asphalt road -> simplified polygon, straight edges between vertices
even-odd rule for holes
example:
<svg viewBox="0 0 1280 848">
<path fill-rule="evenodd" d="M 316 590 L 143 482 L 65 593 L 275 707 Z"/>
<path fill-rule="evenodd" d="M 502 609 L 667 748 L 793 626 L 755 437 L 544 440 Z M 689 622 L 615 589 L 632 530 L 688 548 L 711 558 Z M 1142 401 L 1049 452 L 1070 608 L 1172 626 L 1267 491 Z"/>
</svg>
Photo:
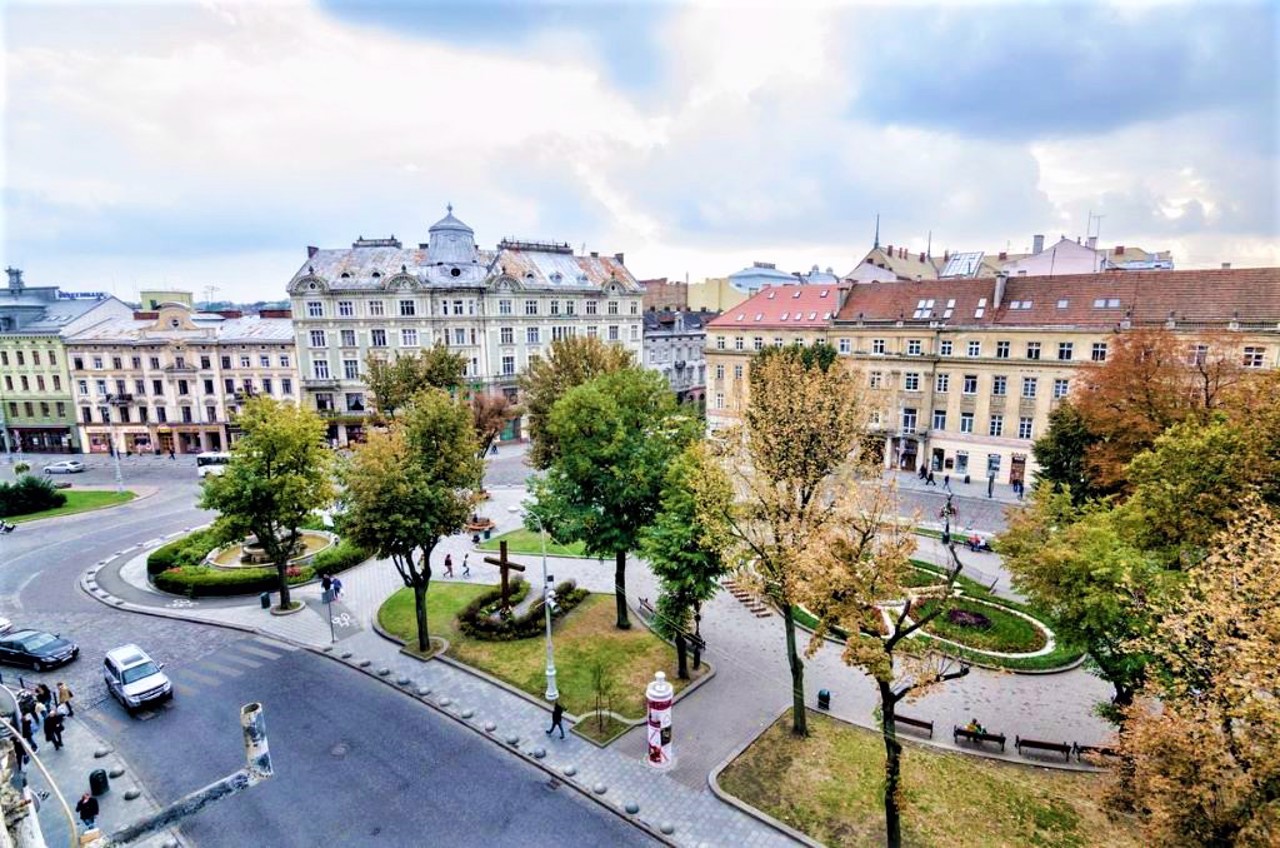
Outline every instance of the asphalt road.
<svg viewBox="0 0 1280 848">
<path fill-rule="evenodd" d="M 627 846 L 659 843 L 537 769 L 511 757 L 495 745 L 389 687 L 304 650 L 290 650 L 274 642 L 246 637 L 182 668 L 169 669 L 178 691 L 172 704 L 131 720 L 114 702 L 89 713 L 88 720 L 109 737 L 163 804 L 244 766 L 238 713 L 243 703 L 263 702 L 275 777 L 194 816 L 181 830 L 198 846 L 414 845 Z"/>
</svg>

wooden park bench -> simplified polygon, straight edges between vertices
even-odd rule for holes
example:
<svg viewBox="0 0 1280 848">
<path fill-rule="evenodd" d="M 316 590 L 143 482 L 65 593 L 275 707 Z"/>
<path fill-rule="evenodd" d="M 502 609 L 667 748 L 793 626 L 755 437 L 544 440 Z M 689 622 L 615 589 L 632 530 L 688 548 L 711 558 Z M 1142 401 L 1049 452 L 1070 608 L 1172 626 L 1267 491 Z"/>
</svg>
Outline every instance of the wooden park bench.
<svg viewBox="0 0 1280 848">
<path fill-rule="evenodd" d="M 933 735 L 934 723 L 931 721 L 926 721 L 905 716 L 898 713 L 895 717 L 895 722 L 898 724 L 927 731 L 928 738 L 932 739 Z"/>
<path fill-rule="evenodd" d="M 1073 746 L 1063 743 L 1056 743 L 1024 738 L 1015 735 L 1015 747 L 1019 754 L 1025 756 L 1024 748 L 1049 751 L 1064 754 L 1064 760 L 1070 762 Z"/>
<path fill-rule="evenodd" d="M 959 726 L 954 726 L 953 735 L 953 741 L 957 742 L 961 739 L 965 739 L 978 743 L 991 742 L 999 744 L 1002 752 L 1004 752 L 1006 743 L 1006 736 L 1002 734 L 994 734 L 983 732 L 971 731 Z"/>
<path fill-rule="evenodd" d="M 1115 748 L 1108 746 L 1081 745 L 1077 743 L 1073 747 L 1073 751 L 1076 756 L 1078 761 L 1083 761 L 1083 755 L 1095 755 L 1109 757 L 1118 757 L 1119 753 Z"/>
</svg>

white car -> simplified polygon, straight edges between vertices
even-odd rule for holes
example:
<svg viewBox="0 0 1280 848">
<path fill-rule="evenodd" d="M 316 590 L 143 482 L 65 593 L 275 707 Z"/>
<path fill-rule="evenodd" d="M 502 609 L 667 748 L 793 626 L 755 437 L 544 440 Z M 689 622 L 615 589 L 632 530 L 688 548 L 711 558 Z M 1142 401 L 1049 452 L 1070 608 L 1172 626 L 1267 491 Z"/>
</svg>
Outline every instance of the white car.
<svg viewBox="0 0 1280 848">
<path fill-rule="evenodd" d="M 133 644 L 128 644 L 107 652 L 103 667 L 104 681 L 109 693 L 114 697 L 131 713 L 147 704 L 171 699 L 173 695 L 171 680 L 162 672 L 163 663 L 157 663 L 139 647 Z"/>
<path fill-rule="evenodd" d="M 47 465 L 43 467 L 43 473 L 47 475 L 54 474 L 79 473 L 85 471 L 85 467 L 82 462 L 75 460 L 67 460 Z"/>
</svg>

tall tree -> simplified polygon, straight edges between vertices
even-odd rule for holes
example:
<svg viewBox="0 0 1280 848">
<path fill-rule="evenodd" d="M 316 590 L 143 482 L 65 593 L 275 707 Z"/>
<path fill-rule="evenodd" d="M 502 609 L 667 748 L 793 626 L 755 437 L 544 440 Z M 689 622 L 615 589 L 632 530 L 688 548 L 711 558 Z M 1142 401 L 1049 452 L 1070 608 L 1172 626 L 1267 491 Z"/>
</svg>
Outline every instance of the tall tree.
<svg viewBox="0 0 1280 848">
<path fill-rule="evenodd" d="M 379 557 L 391 559 L 405 586 L 413 589 L 419 651 L 430 650 L 426 601 L 432 574 L 430 556 L 441 538 L 461 530 L 473 504 L 474 491 L 479 487 L 483 466 L 477 451 L 471 412 L 466 404 L 439 389 L 427 389 L 414 396 L 401 417 L 387 432 L 371 432 L 365 444 L 358 445 L 344 475 L 345 531 L 355 543 L 376 551 Z"/>
<path fill-rule="evenodd" d="M 484 457 L 501 434 L 506 425 L 520 414 L 520 408 L 503 393 L 490 393 L 476 392 L 471 395 L 470 404 L 477 441 L 478 456 Z"/>
<path fill-rule="evenodd" d="M 798 602 L 799 585 L 795 557 L 822 532 L 832 517 L 837 486 L 833 474 L 848 461 L 860 442 L 869 411 L 850 373 L 838 364 L 823 368 L 819 359 L 807 365 L 803 354 L 795 348 L 767 349 L 753 359 L 749 376 L 750 394 L 742 428 L 724 433 L 725 448 L 720 459 L 734 486 L 734 507 L 727 514 L 726 556 L 739 565 L 745 577 L 782 612 L 793 695 L 793 731 L 800 736 L 808 733 L 804 701 L 804 666 L 797 643 L 793 606 Z"/>
<path fill-rule="evenodd" d="M 1039 486 L 1024 509 L 1011 513 L 1008 528 L 1000 537 L 999 548 L 1016 587 L 1046 612 L 1059 638 L 1086 649 L 1089 667 L 1115 689 L 1111 705 L 1102 709 L 1104 716 L 1119 721 L 1120 710 L 1130 704 L 1143 680 L 1147 656 L 1133 642 L 1153 625 L 1156 602 L 1174 579 L 1156 555 L 1135 545 L 1126 535 L 1123 522 L 1109 503 L 1092 503 L 1079 507 L 1072 504 L 1068 493 Z"/>
<path fill-rule="evenodd" d="M 732 491 L 729 481 L 710 454 L 705 442 L 695 442 L 686 448 L 669 467 L 663 482 L 660 509 L 653 523 L 641 532 L 640 549 L 658 580 L 661 592 L 656 607 L 655 630 L 676 641 L 680 660 L 680 677 L 689 676 L 685 667 L 685 641 L 691 617 L 697 625 L 703 603 L 712 598 L 718 589 L 718 580 L 729 571 L 723 557 L 724 517 L 732 506 Z"/>
<path fill-rule="evenodd" d="M 1153 672 L 1148 692 L 1160 705 L 1135 704 L 1121 739 L 1122 751 L 1133 761 L 1131 800 L 1141 812 L 1150 844 L 1184 848 L 1276 845 L 1280 832 L 1280 667 L 1275 658 L 1280 640 L 1280 516 L 1252 496 L 1229 527 L 1216 540 L 1213 554 L 1192 569 L 1187 583 L 1164 607 L 1159 626 L 1141 645 L 1152 658 Z"/>
<path fill-rule="evenodd" d="M 252 532 L 278 571 L 281 610 L 292 608 L 286 568 L 300 540 L 299 528 L 312 513 L 331 504 L 335 495 L 332 479 L 333 454 L 325 446 L 325 424 L 314 411 L 261 396 L 248 399 L 235 421 L 245 434 L 232 445 L 230 461 L 223 474 L 205 477 L 199 506 L 219 512 L 218 528 L 230 538 L 240 538 Z"/>
<path fill-rule="evenodd" d="M 1243 374 L 1236 339 L 1210 333 L 1191 341 L 1167 329 L 1142 329 L 1115 335 L 1105 364 L 1084 370 L 1072 398 L 1087 431 L 1096 438 L 1085 454 L 1092 485 L 1108 494 L 1128 492 L 1125 468 L 1135 455 L 1152 446 L 1156 438 L 1169 427 L 1188 418 L 1203 422 L 1206 412 L 1221 406 Z"/>
<path fill-rule="evenodd" d="M 372 354 L 367 358 L 365 381 L 370 388 L 371 399 L 378 412 L 394 420 L 396 411 L 407 405 L 417 392 L 425 388 L 432 387 L 454 392 L 462 387 L 466 368 L 466 358 L 439 343 L 429 349 L 385 359 Z"/>
<path fill-rule="evenodd" d="M 870 675 L 876 682 L 880 699 L 882 736 L 886 754 L 883 799 L 888 847 L 901 847 L 901 746 L 896 733 L 896 710 L 899 703 L 918 699 L 940 684 L 968 674 L 969 666 L 941 656 L 904 651 L 906 640 L 948 610 L 962 566 L 952 543 L 949 547 L 952 563 L 943 585 L 935 589 L 912 591 L 906 588 L 915 542 L 911 529 L 900 522 L 897 492 L 882 485 L 878 462 L 863 462 L 841 476 L 844 483 L 836 495 L 837 510 L 800 556 L 799 596 L 818 621 L 806 653 L 811 657 L 834 628 L 846 634 L 843 662 Z"/>
<path fill-rule="evenodd" d="M 641 529 L 650 524 L 658 510 L 666 467 L 694 437 L 692 420 L 678 414 L 674 398 L 664 379 L 657 372 L 632 368 L 607 373 L 568 391 L 554 406 L 545 431 L 559 449 L 546 475 L 533 483 L 537 511 L 558 540 L 583 542 L 588 555 L 615 557 L 615 587 L 618 629 L 629 629 L 625 589 L 626 554 L 637 546 Z"/>
<path fill-rule="evenodd" d="M 1065 400 L 1049 415 L 1049 427 L 1043 436 L 1032 445 L 1032 451 L 1038 465 L 1037 484 L 1046 483 L 1058 490 L 1070 490 L 1073 503 L 1080 505 L 1088 500 L 1105 494 L 1093 484 L 1088 473 L 1086 455 L 1089 449 L 1098 439 L 1088 428 L 1084 418 L 1069 400 Z"/>
<path fill-rule="evenodd" d="M 606 343 L 595 337 L 575 337 L 552 341 L 547 356 L 533 361 L 521 375 L 519 380 L 530 442 L 529 461 L 536 469 L 548 469 L 558 454 L 558 447 L 548 425 L 553 407 L 569 390 L 604 374 L 635 366 L 634 354 L 619 345 Z"/>
</svg>

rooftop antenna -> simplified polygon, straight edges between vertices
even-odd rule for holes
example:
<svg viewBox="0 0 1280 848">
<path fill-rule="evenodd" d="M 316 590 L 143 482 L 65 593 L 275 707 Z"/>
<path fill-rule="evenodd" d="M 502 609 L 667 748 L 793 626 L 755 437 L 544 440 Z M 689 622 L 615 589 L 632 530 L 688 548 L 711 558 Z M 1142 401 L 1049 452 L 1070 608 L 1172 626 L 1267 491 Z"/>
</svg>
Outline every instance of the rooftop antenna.
<svg viewBox="0 0 1280 848">
<path fill-rule="evenodd" d="M 875 233 L 873 249 L 878 249 L 880 246 L 879 236 L 880 238 L 880 214 L 877 212 L 876 217 Z"/>
<path fill-rule="evenodd" d="M 204 287 L 206 309 L 209 308 L 213 302 L 213 296 L 215 292 L 220 291 L 220 287 L 210 284 Z"/>
</svg>

